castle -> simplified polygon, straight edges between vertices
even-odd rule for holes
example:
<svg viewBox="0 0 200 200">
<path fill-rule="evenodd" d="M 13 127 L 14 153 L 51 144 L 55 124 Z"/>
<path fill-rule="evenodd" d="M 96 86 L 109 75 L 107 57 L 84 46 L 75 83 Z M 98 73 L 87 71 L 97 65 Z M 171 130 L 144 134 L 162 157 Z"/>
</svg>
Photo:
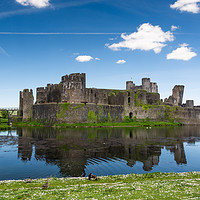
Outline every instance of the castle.
<svg viewBox="0 0 200 200">
<path fill-rule="evenodd" d="M 36 104 L 45 103 L 59 102 L 80 103 L 92 103 L 97 104 L 120 105 L 124 105 L 124 95 L 119 95 L 125 93 L 125 91 L 136 92 L 139 90 L 144 90 L 148 93 L 147 97 L 143 97 L 145 102 L 145 103 L 152 104 L 159 100 L 159 95 L 155 96 L 158 98 L 152 98 L 151 93 L 158 93 L 158 88 L 157 83 L 152 83 L 149 78 L 142 78 L 142 86 L 137 86 L 131 81 L 127 81 L 126 86 L 126 90 L 116 90 L 102 89 L 90 88 L 86 88 L 86 74 L 84 73 L 80 74 L 78 73 L 68 75 L 64 76 L 59 84 L 48 84 L 45 88 L 43 87 L 37 88 L 37 95 Z M 113 96 L 112 93 L 116 93 Z"/>
<path fill-rule="evenodd" d="M 78 122 L 93 122 L 105 120 L 116 121 L 121 121 L 126 117 L 133 118 L 134 116 L 140 119 L 149 118 L 153 120 L 162 120 L 166 118 L 166 109 L 177 106 L 176 111 L 178 114 L 179 118 L 186 120 L 187 118 L 185 112 L 189 109 L 193 109 L 194 115 L 195 117 L 199 111 L 199 109 L 194 107 L 194 101 L 190 100 L 186 101 L 186 104 L 182 104 L 184 91 L 184 85 L 177 85 L 173 88 L 171 96 L 162 101 L 158 92 L 158 86 L 156 82 L 151 82 L 150 78 L 142 78 L 142 85 L 136 85 L 131 81 L 126 81 L 126 90 L 99 89 L 95 88 L 86 88 L 86 73 L 73 73 L 73 74 L 62 76 L 60 84 L 49 84 L 45 87 L 38 87 L 36 93 L 36 101 L 34 105 L 33 91 L 26 89 L 20 92 L 20 102 L 19 111 L 24 121 L 30 119 L 38 121 L 59 122 L 73 123 Z M 144 109 L 146 105 L 150 105 L 152 109 Z"/>
</svg>

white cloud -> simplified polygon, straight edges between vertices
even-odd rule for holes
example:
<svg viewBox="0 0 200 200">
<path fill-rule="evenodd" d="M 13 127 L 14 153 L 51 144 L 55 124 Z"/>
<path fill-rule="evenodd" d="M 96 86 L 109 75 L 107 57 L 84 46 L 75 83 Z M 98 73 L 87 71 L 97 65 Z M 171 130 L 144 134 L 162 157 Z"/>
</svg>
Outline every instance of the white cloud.
<svg viewBox="0 0 200 200">
<path fill-rule="evenodd" d="M 175 3 L 170 5 L 170 6 L 172 9 L 176 9 L 182 11 L 190 12 L 195 13 L 199 13 L 200 11 L 200 7 L 198 3 L 200 2 L 200 0 L 177 0 Z"/>
<path fill-rule="evenodd" d="M 176 30 L 180 28 L 177 26 L 172 25 L 171 27 L 171 31 L 175 31 Z"/>
<path fill-rule="evenodd" d="M 119 60 L 115 63 L 120 64 L 125 64 L 127 62 L 124 60 Z"/>
<path fill-rule="evenodd" d="M 101 59 L 99 58 L 95 58 L 95 60 L 99 61 Z"/>
<path fill-rule="evenodd" d="M 113 41 L 118 39 L 118 36 L 117 36 L 113 38 L 109 38 L 110 41 Z M 122 33 L 118 34 L 121 35 L 121 34 Z"/>
<path fill-rule="evenodd" d="M 167 55 L 167 57 L 168 61 L 169 59 L 182 60 L 187 61 L 191 59 L 196 56 L 198 55 L 194 52 L 191 51 L 193 50 L 189 47 L 188 46 L 187 48 L 188 44 L 183 43 L 185 44 L 181 44 L 180 47 L 175 50 L 171 51 L 173 52 Z"/>
<path fill-rule="evenodd" d="M 76 60 L 79 62 L 88 62 L 94 59 L 93 57 L 85 55 L 80 56 L 76 57 Z"/>
<path fill-rule="evenodd" d="M 117 43 L 115 43 L 111 45 L 107 45 L 109 48 L 116 51 L 121 49 L 122 48 L 127 48 L 131 50 L 137 50 L 135 49 L 143 50 L 147 51 L 152 50 L 157 54 L 158 52 L 159 54 L 162 49 L 162 48 L 166 46 L 165 42 L 174 40 L 174 38 L 173 34 L 169 31 L 165 32 L 158 26 L 154 26 L 148 23 L 143 23 L 137 30 L 137 32 L 135 32 L 129 35 L 125 35 L 124 32 L 121 36 L 124 40 L 124 41 Z"/>
<path fill-rule="evenodd" d="M 38 8 L 42 8 L 50 6 L 49 0 L 16 0 L 16 2 L 17 2 L 24 6 L 32 6 Z"/>
</svg>

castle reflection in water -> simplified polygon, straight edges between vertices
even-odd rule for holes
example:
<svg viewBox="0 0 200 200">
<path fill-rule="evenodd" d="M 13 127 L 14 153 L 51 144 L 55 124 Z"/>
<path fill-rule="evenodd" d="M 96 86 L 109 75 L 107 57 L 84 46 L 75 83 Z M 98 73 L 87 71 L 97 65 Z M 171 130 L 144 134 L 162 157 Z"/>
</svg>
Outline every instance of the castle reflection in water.
<svg viewBox="0 0 200 200">
<path fill-rule="evenodd" d="M 161 154 L 161 150 L 164 148 L 174 154 L 174 159 L 178 165 L 187 163 L 183 142 L 195 143 L 195 139 L 200 138 L 200 129 L 197 127 L 177 127 L 175 128 L 167 128 L 137 129 L 130 128 L 96 129 L 65 129 L 39 128 L 21 128 L 17 129 L 18 139 L 18 158 L 25 162 L 29 162 L 33 158 L 44 161 L 49 164 L 55 165 L 59 167 L 61 175 L 66 177 L 73 176 L 85 176 L 85 169 L 88 164 L 97 164 L 102 161 L 106 162 L 110 159 L 122 159 L 126 161 L 128 166 L 133 167 L 137 161 L 143 162 L 143 171 L 151 171 L 154 165 L 158 165 Z"/>
</svg>

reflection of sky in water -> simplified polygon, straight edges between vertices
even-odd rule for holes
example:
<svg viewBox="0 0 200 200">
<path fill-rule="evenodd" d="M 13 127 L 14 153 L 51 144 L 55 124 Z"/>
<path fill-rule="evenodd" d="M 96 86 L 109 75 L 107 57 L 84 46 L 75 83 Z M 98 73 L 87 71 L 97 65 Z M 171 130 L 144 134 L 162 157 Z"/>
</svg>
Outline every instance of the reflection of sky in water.
<svg viewBox="0 0 200 200">
<path fill-rule="evenodd" d="M 3 172 L 0 176 L 0 180 L 11 179 L 23 179 L 31 176 L 33 178 L 39 178 L 46 177 L 52 175 L 57 175 L 60 169 L 56 166 L 52 166 L 48 164 L 47 165 L 45 161 L 38 161 L 34 158 L 31 159 L 31 161 L 27 161 L 22 162 L 18 157 L 17 152 L 17 146 L 15 147 L 16 151 L 13 151 L 13 148 L 4 147 L 0 149 L 0 158 L 2 161 L 0 167 L 0 171 Z"/>
<path fill-rule="evenodd" d="M 104 156 L 106 157 L 99 157 L 87 156 L 85 163 L 81 160 L 81 164 L 86 166 L 77 166 L 77 170 L 78 169 L 82 170 L 82 176 L 86 176 L 90 173 L 93 173 L 99 176 L 102 175 L 112 175 L 123 174 L 138 173 L 161 172 L 177 172 L 196 171 L 200 171 L 200 161 L 199 157 L 200 153 L 200 146 L 199 137 L 195 137 L 196 142 L 194 143 L 183 142 L 181 149 L 184 153 L 183 159 L 185 158 L 187 164 L 177 164 L 177 158 L 175 161 L 175 153 L 170 150 L 169 151 L 169 147 L 165 147 L 161 148 L 161 155 L 154 156 L 159 159 L 156 161 L 158 165 L 154 163 L 151 170 L 148 171 L 143 169 L 144 165 L 141 161 L 129 159 L 127 155 L 122 156 L 118 157 L 116 155 L 112 157 Z M 62 163 L 64 158 L 55 158 L 56 162 L 51 162 L 47 163 L 44 155 L 44 159 L 40 159 L 40 160 L 35 157 L 35 144 L 32 144 L 32 153 L 30 161 L 26 160 L 22 161 L 23 160 L 19 157 L 18 140 L 17 130 L 12 130 L 11 132 L 5 131 L 0 131 L 0 169 L 1 173 L 0 176 L 0 180 L 11 179 L 23 179 L 28 177 L 35 178 L 40 178 L 44 177 L 55 176 L 59 177 L 63 176 L 60 172 L 60 166 L 67 169 L 67 165 L 63 167 Z M 77 165 L 80 164 L 76 156 L 75 160 Z M 151 162 L 151 160 L 144 162 Z"/>
<path fill-rule="evenodd" d="M 0 169 L 1 173 L 0 176 L 0 180 L 11 179 L 23 179 L 31 176 L 33 178 L 39 178 L 46 177 L 52 175 L 56 175 L 59 171 L 58 167 L 57 166 L 49 165 L 44 161 L 37 161 L 34 157 L 35 152 L 33 147 L 33 152 L 32 157 L 30 162 L 26 162 L 26 161 L 22 162 L 18 157 L 18 144 L 13 145 L 9 145 L 11 137 L 18 138 L 17 133 L 14 129 L 11 133 L 7 131 L 4 131 L 0 132 L 0 141 L 2 136 L 9 136 L 7 143 L 1 146 L 0 147 Z"/>
</svg>

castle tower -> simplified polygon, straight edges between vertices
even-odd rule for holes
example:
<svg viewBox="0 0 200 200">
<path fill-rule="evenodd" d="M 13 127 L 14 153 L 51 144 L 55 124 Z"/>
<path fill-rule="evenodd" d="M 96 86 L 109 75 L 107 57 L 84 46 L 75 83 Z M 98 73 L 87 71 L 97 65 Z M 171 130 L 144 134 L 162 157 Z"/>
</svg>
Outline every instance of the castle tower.
<svg viewBox="0 0 200 200">
<path fill-rule="evenodd" d="M 151 87 L 150 78 L 142 78 L 142 89 L 148 91 L 146 92 L 151 92 L 151 88 L 150 90 Z"/>
<path fill-rule="evenodd" d="M 48 84 L 46 88 L 46 99 L 47 103 L 54 102 L 59 103 L 57 102 L 61 102 L 61 101 L 62 85 L 60 84 Z"/>
<path fill-rule="evenodd" d="M 29 89 L 24 89 L 22 93 L 22 91 L 20 91 L 20 104 L 19 108 L 20 116 L 23 116 L 23 120 L 31 119 L 32 117 L 32 108 L 34 99 L 33 94 L 32 88 L 29 92 Z"/>
<path fill-rule="evenodd" d="M 45 103 L 47 101 L 47 97 L 45 88 L 44 87 L 40 87 L 36 89 L 36 104 L 43 103 Z"/>
<path fill-rule="evenodd" d="M 174 99 L 174 104 L 178 106 L 181 106 L 182 105 L 184 90 L 184 86 L 182 85 L 176 85 L 173 89 L 173 95 L 172 95 Z"/>
<path fill-rule="evenodd" d="M 150 92 L 153 93 L 158 93 L 158 87 L 157 83 L 155 83 L 151 82 L 150 85 Z"/>
<path fill-rule="evenodd" d="M 126 84 L 126 90 L 133 91 L 135 87 L 135 83 L 134 85 L 133 81 L 127 81 Z"/>
<path fill-rule="evenodd" d="M 19 96 L 20 94 L 19 103 L 19 111 L 18 115 L 22 117 L 23 115 L 23 93 L 21 90 L 20 92 Z"/>
<path fill-rule="evenodd" d="M 186 100 L 186 107 L 189 108 L 193 108 L 194 106 L 194 100 Z"/>
<path fill-rule="evenodd" d="M 85 73 L 76 73 L 68 75 L 62 77 L 62 81 L 61 82 L 62 88 L 61 101 L 64 102 L 76 103 L 80 103 L 85 101 L 85 96 L 86 86 Z"/>
</svg>

